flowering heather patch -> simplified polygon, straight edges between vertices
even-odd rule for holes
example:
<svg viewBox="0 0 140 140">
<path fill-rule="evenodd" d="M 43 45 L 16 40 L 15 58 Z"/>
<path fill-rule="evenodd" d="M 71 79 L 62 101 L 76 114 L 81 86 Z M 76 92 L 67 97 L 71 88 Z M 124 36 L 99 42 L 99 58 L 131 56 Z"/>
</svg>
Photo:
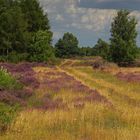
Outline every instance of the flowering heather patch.
<svg viewBox="0 0 140 140">
<path fill-rule="evenodd" d="M 11 105 L 20 104 L 22 106 L 26 106 L 27 104 L 27 103 L 26 99 L 32 96 L 33 94 L 32 89 L 26 88 L 19 90 L 13 90 L 9 91 L 3 90 L 0 91 L 0 102 L 1 102 Z"/>
<path fill-rule="evenodd" d="M 84 102 L 91 102 L 89 103 L 100 102 L 105 103 L 107 105 L 111 107 L 113 107 L 112 103 L 108 101 L 105 97 L 100 95 L 96 90 L 92 91 L 94 90 L 91 90 L 91 93 L 88 95 L 84 97 L 78 97 L 73 100 L 74 104 L 74 105 L 78 103 L 79 105 L 79 103 L 82 104 L 80 103 L 84 104 Z"/>
<path fill-rule="evenodd" d="M 84 85 L 80 82 L 76 80 L 71 76 L 70 76 L 63 72 L 48 72 L 46 75 L 45 80 L 44 78 L 43 85 L 44 83 L 47 87 L 47 89 L 52 91 L 56 92 L 55 89 L 59 90 L 58 91 L 58 92 L 63 89 L 68 89 L 74 91 L 74 93 L 79 92 L 83 92 L 89 94 L 92 92 L 96 92 L 93 90 L 89 89 L 89 87 Z"/>
<path fill-rule="evenodd" d="M 120 72 L 116 75 L 120 80 L 121 80 L 129 82 L 133 82 L 140 83 L 140 73 L 125 73 L 127 74 Z"/>
<path fill-rule="evenodd" d="M 40 108 L 42 109 L 49 110 L 47 109 L 52 110 L 53 110 L 61 108 L 62 109 L 63 108 L 64 109 L 68 109 L 67 104 L 64 104 L 62 99 L 60 98 L 58 98 L 54 100 L 52 100 L 48 98 L 47 98 L 43 100 L 45 101 L 44 102 L 42 107 Z"/>
<path fill-rule="evenodd" d="M 33 95 L 33 89 L 39 87 L 39 83 L 35 77 L 36 75 L 34 74 L 37 74 L 33 71 L 32 67 L 38 64 L 26 63 L 15 64 L 7 63 L 0 63 L 0 67 L 3 67 L 3 69 L 7 69 L 6 70 L 9 75 L 9 77 L 11 76 L 12 77 L 11 79 L 9 78 L 3 78 L 2 83 L 4 83 L 4 79 L 5 80 L 7 87 L 3 89 L 4 88 L 1 88 L 0 95 L 0 101 L 11 105 L 17 104 L 17 103 L 21 105 L 21 106 L 25 106 L 27 103 L 27 99 Z M 17 82 L 18 84 L 19 82 L 21 88 L 15 88 L 17 84 L 17 86 L 18 86 Z M 14 88 L 7 88 L 10 86 Z M 9 80 L 9 84 L 8 86 L 8 82 L 7 79 Z M 1 77 L 2 79 L 2 76 Z"/>
<path fill-rule="evenodd" d="M 35 73 L 33 71 L 29 71 L 27 72 L 26 72 L 22 74 L 20 74 L 19 81 L 25 85 L 25 86 L 29 86 L 33 88 L 38 88 L 39 87 L 39 83 L 35 77 Z"/>
<path fill-rule="evenodd" d="M 0 67 L 4 67 L 2 68 L 9 70 L 7 71 L 11 72 L 11 69 L 12 71 L 15 65 L 11 63 L 0 63 Z"/>
<path fill-rule="evenodd" d="M 38 63 L 34 62 L 34 63 L 25 62 L 25 63 L 14 64 L 10 63 L 0 63 L 0 67 L 2 67 L 8 70 L 9 72 L 14 73 L 21 73 L 25 72 L 33 70 L 32 69 L 32 67 L 45 67 L 48 65 L 44 63 Z"/>
<path fill-rule="evenodd" d="M 67 96 L 67 92 L 71 91 L 70 94 L 72 94 L 76 95 L 72 101 L 71 99 L 71 103 L 74 103 L 74 107 L 79 108 L 85 107 L 84 106 L 85 102 L 100 102 L 105 103 L 111 105 L 106 98 L 102 96 L 95 90 L 91 89 L 87 86 L 83 84 L 79 81 L 78 81 L 71 76 L 66 74 L 67 73 L 59 71 L 57 70 L 53 70 L 55 71 L 51 71 L 45 72 L 45 76 L 44 73 L 43 76 L 43 80 L 41 80 L 42 89 L 44 87 L 46 90 L 53 94 L 56 94 L 56 96 L 60 94 L 62 90 L 66 92 L 64 96 Z M 42 108 L 46 109 L 63 108 L 64 110 L 65 106 L 67 109 L 67 102 L 66 105 L 63 101 L 63 99 L 59 100 L 50 98 L 46 97 L 48 98 L 43 97 L 43 99 L 42 99 L 44 103 L 43 102 Z M 79 93 L 81 94 L 79 98 Z M 46 94 L 47 96 L 47 93 Z"/>
<path fill-rule="evenodd" d="M 33 67 L 39 65 L 39 66 L 44 64 L 32 63 L 22 63 L 18 64 L 4 63 L 0 63 L 0 67 L 2 67 L 6 69 L 13 75 L 16 77 L 18 77 L 18 80 L 26 86 L 30 86 L 34 88 L 37 88 L 39 85 L 39 83 L 35 77 L 35 73 L 32 68 Z"/>
<path fill-rule="evenodd" d="M 2 102 L 10 105 L 14 105 L 18 103 L 19 104 L 23 106 L 24 104 L 24 107 L 26 103 L 24 102 L 26 101 L 21 100 L 23 99 L 18 98 L 10 93 L 11 92 L 5 91 L 0 91 L 0 102 Z"/>
</svg>

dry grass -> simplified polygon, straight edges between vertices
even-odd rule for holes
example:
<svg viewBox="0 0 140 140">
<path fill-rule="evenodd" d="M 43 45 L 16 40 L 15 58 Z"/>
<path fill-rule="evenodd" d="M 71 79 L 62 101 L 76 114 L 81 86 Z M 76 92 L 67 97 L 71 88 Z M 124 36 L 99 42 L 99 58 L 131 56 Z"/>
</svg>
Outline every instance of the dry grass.
<svg viewBox="0 0 140 140">
<path fill-rule="evenodd" d="M 111 108 L 106 108 L 105 106 L 97 104 L 91 104 L 87 103 L 84 109 L 82 110 L 73 109 L 69 111 L 57 110 L 52 112 L 50 111 L 44 112 L 36 110 L 30 111 L 21 112 L 21 113 L 17 119 L 17 121 L 11 126 L 10 131 L 7 133 L 8 134 L 0 139 L 20 140 L 24 139 L 29 140 L 39 140 L 43 139 L 56 140 L 84 140 L 82 139 L 95 140 L 93 139 L 100 140 L 102 139 L 107 140 L 116 140 L 114 139 L 123 140 L 135 140 L 139 138 L 139 128 L 138 126 L 134 126 L 128 119 L 126 122 L 126 120 L 122 114 L 118 112 L 112 112 Z"/>
<path fill-rule="evenodd" d="M 38 78 L 43 85 L 36 91 L 37 99 L 42 98 L 48 89 L 47 84 L 45 87 L 44 79 L 48 72 L 65 72 L 69 75 L 74 77 L 76 81 L 78 81 L 91 89 L 96 89 L 103 96 L 108 99 L 108 101 L 112 103 L 112 106 L 109 106 L 103 103 L 94 101 L 92 102 L 88 102 L 84 101 L 84 107 L 80 108 L 74 107 L 74 99 L 79 98 L 83 98 L 87 96 L 86 90 L 83 92 L 76 92 L 75 90 L 71 90 L 69 87 L 62 89 L 57 92 L 53 93 L 52 100 L 60 99 L 61 98 L 64 104 L 66 104 L 68 109 L 60 108 L 53 110 L 43 110 L 35 109 L 22 111 L 19 115 L 14 123 L 10 127 L 5 135 L 0 136 L 0 140 L 57 140 L 140 140 L 140 93 L 140 88 L 139 84 L 129 83 L 124 82 L 119 80 L 111 74 L 99 71 L 95 71 L 90 67 L 66 67 L 63 69 L 51 69 L 41 68 L 35 69 Z M 52 80 L 60 78 L 60 77 L 51 75 L 49 78 Z M 137 69 L 130 69 L 133 71 L 140 71 Z M 54 91 L 49 89 L 49 92 Z M 127 69 L 124 70 L 127 71 L 131 71 Z M 73 79 L 73 83 L 75 82 Z M 59 83 L 63 83 L 62 81 Z"/>
</svg>

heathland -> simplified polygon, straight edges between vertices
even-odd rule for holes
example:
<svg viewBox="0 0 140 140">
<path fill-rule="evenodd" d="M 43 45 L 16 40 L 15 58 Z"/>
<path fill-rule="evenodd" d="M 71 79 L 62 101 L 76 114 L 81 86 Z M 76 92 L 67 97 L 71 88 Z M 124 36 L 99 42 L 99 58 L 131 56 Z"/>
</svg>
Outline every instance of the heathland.
<svg viewBox="0 0 140 140">
<path fill-rule="evenodd" d="M 38 0 L 0 0 L 0 140 L 140 140 L 140 53 L 140 49 L 137 44 L 138 26 L 136 17 L 133 17 L 129 11 L 125 10 L 116 11 L 116 17 L 113 18 L 111 26 L 111 34 L 110 38 L 107 42 L 99 38 L 96 44 L 88 47 L 79 45 L 79 40 L 73 33 L 67 32 L 53 45 L 53 34 L 47 13 L 43 9 Z"/>
<path fill-rule="evenodd" d="M 84 59 L 75 59 L 63 60 L 59 66 L 49 66 L 45 64 L 33 63 L 26 63 L 16 64 L 2 63 L 3 69 L 1 70 L 5 73 L 4 69 L 7 69 L 10 73 L 5 75 L 14 78 L 8 78 L 8 81 L 13 83 L 9 85 L 10 91 L 2 84 L 4 88 L 1 88 L 0 95 L 1 107 L 3 107 L 3 111 L 0 111 L 0 125 L 1 131 L 0 140 L 48 140 L 102 140 L 139 140 L 140 138 L 140 89 L 140 68 L 122 68 L 112 64 L 102 65 L 97 58 L 88 58 Z"/>
</svg>

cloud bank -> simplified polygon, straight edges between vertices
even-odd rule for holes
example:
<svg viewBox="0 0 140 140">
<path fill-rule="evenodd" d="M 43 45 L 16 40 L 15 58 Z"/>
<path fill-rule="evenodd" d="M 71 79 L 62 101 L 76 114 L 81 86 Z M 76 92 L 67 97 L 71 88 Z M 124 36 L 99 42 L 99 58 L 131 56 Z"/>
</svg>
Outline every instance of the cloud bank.
<svg viewBox="0 0 140 140">
<path fill-rule="evenodd" d="M 116 14 L 117 4 L 115 7 L 108 4 L 111 3 L 119 3 L 128 2 L 131 6 L 132 0 L 83 0 L 40 0 L 42 6 L 44 7 L 44 11 L 48 13 L 50 21 L 51 21 L 52 29 L 54 32 L 54 40 L 58 40 L 63 34 L 63 33 L 68 31 L 74 33 L 79 39 L 82 45 L 88 45 L 95 44 L 95 43 L 99 37 L 100 37 L 104 39 L 108 39 L 109 37 L 110 26 L 113 18 Z M 140 26 L 140 13 L 137 9 L 132 12 L 132 15 L 136 16 L 136 17 L 138 21 L 138 30 Z M 134 1 L 138 3 L 140 3 L 140 1 L 138 0 L 133 0 Z M 82 40 L 86 40 L 85 42 Z"/>
</svg>

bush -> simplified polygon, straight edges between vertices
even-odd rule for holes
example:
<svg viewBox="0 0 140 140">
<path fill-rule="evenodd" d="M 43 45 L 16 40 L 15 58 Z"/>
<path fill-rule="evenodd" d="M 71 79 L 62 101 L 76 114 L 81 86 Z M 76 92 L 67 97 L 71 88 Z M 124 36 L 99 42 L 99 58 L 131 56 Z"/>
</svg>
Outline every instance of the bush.
<svg viewBox="0 0 140 140">
<path fill-rule="evenodd" d="M 12 122 L 16 115 L 18 108 L 19 108 L 18 105 L 12 107 L 3 103 L 0 103 L 0 133 L 5 131 L 7 128 L 9 124 L 10 126 L 11 121 Z"/>
<path fill-rule="evenodd" d="M 0 57 L 0 62 L 5 62 L 7 59 L 7 57 L 2 55 Z"/>
<path fill-rule="evenodd" d="M 54 59 L 55 59 L 54 49 L 51 45 L 51 43 L 52 33 L 49 31 L 38 31 L 33 37 L 33 41 L 31 47 L 30 45 L 29 52 L 30 54 L 28 60 L 32 62 L 48 62 Z"/>
<path fill-rule="evenodd" d="M 99 57 L 95 58 L 95 59 L 92 65 L 94 69 L 102 70 L 113 69 L 117 69 L 118 67 L 118 65 L 114 63 L 111 63 L 107 61 L 100 57 Z"/>
<path fill-rule="evenodd" d="M 26 61 L 28 56 L 28 55 L 29 54 L 25 53 L 20 54 L 22 53 L 13 52 L 11 53 L 7 56 L 7 59 L 9 62 L 16 63 L 23 61 Z"/>
<path fill-rule="evenodd" d="M 9 72 L 8 74 L 8 71 L 2 67 L 0 69 L 0 88 L 1 90 L 5 89 L 10 90 L 17 89 L 21 89 L 22 87 L 22 85 L 18 82 L 16 80 Z"/>
</svg>

